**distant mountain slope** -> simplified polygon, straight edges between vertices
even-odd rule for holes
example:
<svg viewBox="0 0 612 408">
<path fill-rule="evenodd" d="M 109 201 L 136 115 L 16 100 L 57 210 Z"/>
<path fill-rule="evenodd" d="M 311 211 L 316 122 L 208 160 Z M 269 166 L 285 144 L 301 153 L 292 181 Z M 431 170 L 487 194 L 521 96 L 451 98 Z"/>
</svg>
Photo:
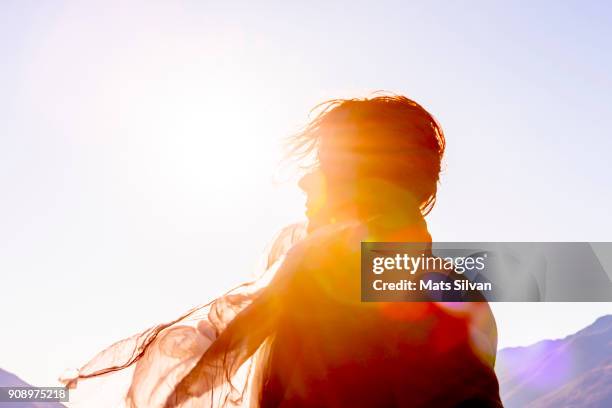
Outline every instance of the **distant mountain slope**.
<svg viewBox="0 0 612 408">
<path fill-rule="evenodd" d="M 5 387 L 16 386 L 14 387 L 26 386 L 30 386 L 26 382 L 20 379 L 20 378 L 13 374 L 4 370 L 0 369 L 0 386 Z"/>
<path fill-rule="evenodd" d="M 560 407 L 572 407 L 589 408 L 612 407 L 612 358 L 607 363 L 594 369 L 589 371 L 572 382 L 555 392 L 554 391 L 536 400 L 529 406 L 535 408 Z"/>
<path fill-rule="evenodd" d="M 12 403 L 0 402 L 0 407 L 3 408 L 66 408 L 63 404 L 55 402 L 24 402 Z M 15 375 L 11 373 L 4 370 L 0 369 L 0 387 L 25 387 L 30 385 L 25 382 Z"/>
<path fill-rule="evenodd" d="M 519 408 L 531 407 L 535 408 L 570 407 L 609 408 L 612 395 L 612 314 L 598 319 L 591 325 L 563 339 L 542 341 L 531 346 L 504 349 L 499 352 L 496 370 L 499 378 L 502 397 L 506 408 Z"/>
</svg>

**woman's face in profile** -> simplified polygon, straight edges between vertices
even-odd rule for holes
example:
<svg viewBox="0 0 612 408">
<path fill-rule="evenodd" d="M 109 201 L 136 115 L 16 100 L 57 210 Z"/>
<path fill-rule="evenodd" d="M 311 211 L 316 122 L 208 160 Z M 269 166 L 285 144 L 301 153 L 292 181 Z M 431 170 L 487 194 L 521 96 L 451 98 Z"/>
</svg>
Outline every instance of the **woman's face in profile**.
<svg viewBox="0 0 612 408">
<path fill-rule="evenodd" d="M 311 222 L 317 215 L 320 215 L 322 209 L 325 205 L 327 201 L 326 182 L 323 172 L 319 169 L 316 169 L 306 174 L 298 181 L 298 185 L 306 194 L 306 215 Z"/>
<path fill-rule="evenodd" d="M 323 225 L 335 218 L 341 218 L 348 205 L 355 199 L 353 191 L 354 189 L 354 182 L 344 179 L 335 178 L 331 179 L 319 168 L 306 174 L 298 181 L 298 185 L 306 194 L 306 209 L 305 213 L 309 221 L 311 228 Z"/>
</svg>

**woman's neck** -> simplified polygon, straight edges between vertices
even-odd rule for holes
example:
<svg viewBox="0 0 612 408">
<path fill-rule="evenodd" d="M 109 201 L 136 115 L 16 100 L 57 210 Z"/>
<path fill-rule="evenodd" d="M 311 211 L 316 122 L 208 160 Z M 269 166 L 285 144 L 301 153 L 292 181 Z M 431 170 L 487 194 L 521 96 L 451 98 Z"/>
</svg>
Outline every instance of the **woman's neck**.
<svg viewBox="0 0 612 408">
<path fill-rule="evenodd" d="M 425 231 L 416 235 L 424 237 L 429 237 L 426 224 L 420 209 L 419 203 L 409 191 L 395 184 L 375 179 L 369 179 L 353 184 L 349 187 L 343 186 L 331 192 L 327 205 L 318 212 L 316 216 L 311 218 L 309 222 L 309 230 L 313 230 L 321 226 L 349 221 L 371 222 L 391 232 L 409 229 L 411 231 Z"/>
</svg>

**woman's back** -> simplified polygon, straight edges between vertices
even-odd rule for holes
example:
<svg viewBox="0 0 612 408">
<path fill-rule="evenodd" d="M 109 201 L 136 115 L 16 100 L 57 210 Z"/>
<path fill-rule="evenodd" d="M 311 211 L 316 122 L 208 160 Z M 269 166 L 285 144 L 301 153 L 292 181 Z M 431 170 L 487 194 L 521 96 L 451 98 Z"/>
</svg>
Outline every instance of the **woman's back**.
<svg viewBox="0 0 612 408">
<path fill-rule="evenodd" d="M 260 408 L 285 407 L 457 407 L 463 403 L 480 401 L 480 405 L 464 405 L 469 406 L 499 407 L 498 384 L 491 366 L 482 361 L 472 347 L 467 319 L 455 317 L 430 304 L 425 303 L 409 309 L 404 305 L 387 309 L 388 315 L 371 311 L 360 313 L 353 311 L 350 316 L 355 320 L 347 325 L 347 316 L 332 316 L 345 321 L 338 324 L 330 320 L 325 322 L 313 322 L 312 328 L 315 332 L 305 332 L 304 328 L 289 324 L 277 333 L 272 345 L 260 399 Z M 419 319 L 412 319 L 412 315 L 419 312 L 424 314 Z"/>
<path fill-rule="evenodd" d="M 284 288 L 283 308 L 279 313 L 276 332 L 268 344 L 261 374 L 259 406 L 263 408 L 290 407 L 440 407 L 472 406 L 500 407 L 497 382 L 493 369 L 496 341 L 495 323 L 487 303 L 448 304 L 424 302 L 384 303 L 361 303 L 359 293 L 359 247 L 375 230 L 380 241 L 390 238 L 423 243 L 428 237 L 427 231 L 418 219 L 394 225 L 384 236 L 380 235 L 380 218 L 368 223 L 349 223 L 344 227 L 340 225 L 314 235 L 289 254 L 292 270 L 280 272 L 290 276 Z"/>
</svg>

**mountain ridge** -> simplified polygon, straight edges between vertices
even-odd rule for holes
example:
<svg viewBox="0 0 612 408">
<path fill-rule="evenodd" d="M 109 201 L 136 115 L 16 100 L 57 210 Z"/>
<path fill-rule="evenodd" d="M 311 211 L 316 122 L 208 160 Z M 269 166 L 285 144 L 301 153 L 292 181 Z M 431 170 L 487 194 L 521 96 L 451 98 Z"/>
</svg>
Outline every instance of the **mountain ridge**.
<svg viewBox="0 0 612 408">
<path fill-rule="evenodd" d="M 500 350 L 496 369 L 500 384 L 502 399 L 507 408 L 530 407 L 559 407 L 561 390 L 565 388 L 565 395 L 574 397 L 580 395 L 590 407 L 607 407 L 608 397 L 612 398 L 612 386 L 602 390 L 594 390 L 588 395 L 582 391 L 589 387 L 580 378 L 595 376 L 592 372 L 597 372 L 601 375 L 611 375 L 610 379 L 612 383 L 612 369 L 607 369 L 612 352 L 612 315 L 604 315 L 590 325 L 561 339 L 539 341 L 529 346 L 513 347 Z M 597 393 L 599 399 L 588 397 Z"/>
</svg>

